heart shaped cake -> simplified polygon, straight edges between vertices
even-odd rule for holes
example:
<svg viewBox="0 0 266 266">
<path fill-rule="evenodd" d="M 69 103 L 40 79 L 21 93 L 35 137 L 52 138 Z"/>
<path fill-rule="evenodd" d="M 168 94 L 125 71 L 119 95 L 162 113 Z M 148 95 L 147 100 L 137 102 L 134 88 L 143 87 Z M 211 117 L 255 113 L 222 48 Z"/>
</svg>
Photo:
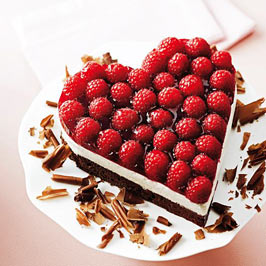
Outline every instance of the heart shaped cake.
<svg viewBox="0 0 266 266">
<path fill-rule="evenodd" d="M 80 168 L 118 187 L 122 187 L 140 197 L 201 226 L 205 225 L 218 179 L 219 166 L 222 158 L 225 137 L 230 129 L 232 121 L 235 89 L 235 70 L 232 64 L 230 54 L 225 51 L 218 51 L 201 38 L 183 39 L 169 37 L 164 40 L 144 58 L 141 68 L 134 69 L 110 60 L 110 64 L 88 61 L 80 71 L 66 79 L 59 101 L 59 115 L 62 127 L 62 137 L 72 150 L 72 158 Z"/>
</svg>

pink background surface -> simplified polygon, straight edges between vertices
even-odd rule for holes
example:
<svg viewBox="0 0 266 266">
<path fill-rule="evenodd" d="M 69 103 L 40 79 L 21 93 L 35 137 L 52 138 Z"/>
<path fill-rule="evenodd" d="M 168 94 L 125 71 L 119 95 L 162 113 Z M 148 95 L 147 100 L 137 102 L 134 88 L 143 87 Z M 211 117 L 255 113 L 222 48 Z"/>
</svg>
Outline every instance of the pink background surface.
<svg viewBox="0 0 266 266">
<path fill-rule="evenodd" d="M 26 195 L 23 169 L 17 152 L 17 134 L 20 122 L 25 112 L 33 99 L 39 92 L 40 86 L 32 71 L 25 60 L 17 42 L 17 38 L 10 24 L 11 16 L 17 13 L 13 8 L 15 4 L 17 10 L 26 10 L 27 6 L 38 7 L 42 4 L 31 0 L 21 1 L 1 1 L 0 20 L 0 31 L 2 36 L 0 44 L 0 78 L 1 98 L 0 110 L 1 116 L 0 133 L 0 143 L 2 151 L 0 155 L 1 183 L 0 202 L 1 217 L 0 222 L 0 264 L 4 266 L 9 265 L 31 266 L 36 265 L 102 265 L 166 265 L 235 265 L 265 265 L 266 257 L 266 216 L 265 207 L 236 237 L 228 246 L 176 261 L 164 263 L 156 263 L 137 261 L 107 254 L 85 247 L 74 239 L 47 217 L 41 213 L 31 204 Z M 254 34 L 230 50 L 233 56 L 234 62 L 240 69 L 244 76 L 254 87 L 261 96 L 266 96 L 265 80 L 266 58 L 266 51 L 265 47 L 266 41 L 266 18 L 265 14 L 266 4 L 264 0 L 249 1 L 245 0 L 233 0 L 240 8 L 257 21 L 257 28 Z"/>
</svg>

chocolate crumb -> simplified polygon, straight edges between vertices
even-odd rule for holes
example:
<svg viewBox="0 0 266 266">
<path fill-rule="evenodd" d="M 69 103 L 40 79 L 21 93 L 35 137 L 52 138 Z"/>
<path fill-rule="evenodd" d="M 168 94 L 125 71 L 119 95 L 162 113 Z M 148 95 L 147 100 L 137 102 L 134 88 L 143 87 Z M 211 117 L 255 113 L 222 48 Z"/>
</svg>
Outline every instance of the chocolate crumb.
<svg viewBox="0 0 266 266">
<path fill-rule="evenodd" d="M 243 199 L 244 199 L 248 198 L 247 191 L 247 186 L 243 186 L 241 189 L 240 193 L 242 198 Z"/>
<path fill-rule="evenodd" d="M 235 191 L 232 190 L 228 191 L 228 194 L 233 194 L 234 192 Z"/>
<path fill-rule="evenodd" d="M 177 232 L 178 233 L 176 233 L 167 241 L 160 245 L 157 249 L 160 256 L 167 254 L 175 245 L 181 238 L 183 236 Z"/>
<path fill-rule="evenodd" d="M 230 206 L 224 205 L 220 203 L 217 202 L 213 202 L 211 206 L 212 209 L 218 214 L 224 214 L 232 207 Z"/>
<path fill-rule="evenodd" d="M 231 197 L 227 200 L 230 201 L 234 199 L 235 198 Z"/>
<path fill-rule="evenodd" d="M 241 168 L 241 171 L 244 169 L 249 161 L 249 157 L 245 159 L 244 158 L 243 164 Z"/>
<path fill-rule="evenodd" d="M 168 219 L 162 216 L 158 216 L 157 221 L 157 222 L 167 226 L 171 226 L 173 224 L 169 222 Z"/>
<path fill-rule="evenodd" d="M 117 230 L 117 231 L 119 234 L 119 236 L 121 239 L 124 238 L 124 235 L 122 231 L 121 230 Z"/>
<path fill-rule="evenodd" d="M 249 140 L 251 133 L 249 132 L 244 132 L 243 137 L 242 143 L 240 147 L 241 150 L 244 150 Z"/>
<path fill-rule="evenodd" d="M 31 127 L 28 131 L 30 135 L 31 136 L 35 136 L 35 132 L 36 128 L 35 127 Z"/>
<path fill-rule="evenodd" d="M 261 212 L 261 209 L 258 204 L 253 208 L 257 210 L 257 212 Z"/>
<path fill-rule="evenodd" d="M 241 132 L 241 128 L 239 124 L 237 127 L 237 131 L 238 133 Z"/>
<path fill-rule="evenodd" d="M 41 159 L 45 158 L 48 154 L 48 151 L 46 150 L 32 150 L 28 153 L 31 155 L 37 158 L 41 158 Z"/>
<path fill-rule="evenodd" d="M 246 178 L 246 174 L 239 174 L 238 176 L 238 180 L 236 186 L 239 190 L 244 186 L 247 180 Z"/>
<path fill-rule="evenodd" d="M 225 169 L 225 171 L 224 175 L 223 180 L 231 183 L 234 181 L 236 174 L 237 170 L 237 166 L 233 169 Z"/>
<path fill-rule="evenodd" d="M 155 235 L 162 234 L 166 234 L 166 230 L 160 229 L 159 228 L 154 226 L 152 229 L 154 235 L 155 233 Z"/>
<path fill-rule="evenodd" d="M 239 193 L 236 189 L 235 194 L 235 198 L 238 198 L 239 197 Z"/>
<path fill-rule="evenodd" d="M 200 240 L 205 239 L 205 235 L 203 230 L 202 229 L 198 229 L 198 230 L 194 232 L 195 236 L 196 241 L 197 240 Z"/>
<path fill-rule="evenodd" d="M 251 205 L 245 204 L 245 208 L 247 209 L 251 209 L 253 207 L 249 206 Z"/>
<path fill-rule="evenodd" d="M 103 232 L 107 231 L 106 230 L 106 227 L 102 227 L 99 229 Z"/>
<path fill-rule="evenodd" d="M 51 118 L 53 118 L 53 114 L 51 114 L 41 120 L 40 125 L 42 127 L 45 129 L 49 127 L 50 128 L 51 126 L 52 128 L 54 124 L 54 120 Z"/>
<path fill-rule="evenodd" d="M 46 103 L 48 106 L 57 108 L 58 104 L 57 103 L 52 101 L 46 100 Z"/>
</svg>

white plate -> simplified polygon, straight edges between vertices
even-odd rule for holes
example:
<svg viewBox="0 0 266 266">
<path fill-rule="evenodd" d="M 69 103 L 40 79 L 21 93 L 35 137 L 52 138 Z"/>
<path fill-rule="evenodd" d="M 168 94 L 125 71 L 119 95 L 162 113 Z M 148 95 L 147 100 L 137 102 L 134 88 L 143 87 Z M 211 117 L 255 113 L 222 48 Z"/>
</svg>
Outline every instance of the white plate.
<svg viewBox="0 0 266 266">
<path fill-rule="evenodd" d="M 207 234 L 205 239 L 199 241 L 195 240 L 194 233 L 199 227 L 152 204 L 147 202 L 138 206 L 143 210 L 150 215 L 146 230 L 150 237 L 150 246 L 146 247 L 131 243 L 128 239 L 127 233 L 125 232 L 126 239 L 121 239 L 116 235 L 106 248 L 101 251 L 131 258 L 152 261 L 162 261 L 178 259 L 205 251 L 224 246 L 230 242 L 243 227 L 254 215 L 257 211 L 253 209 L 247 210 L 245 204 L 262 206 L 266 199 L 266 194 L 265 190 L 253 200 L 249 197 L 248 199 L 242 200 L 240 195 L 238 198 L 228 202 L 229 197 L 235 196 L 227 193 L 231 190 L 235 190 L 237 178 L 233 184 L 227 184 L 221 181 L 222 176 L 225 168 L 233 168 L 238 164 L 240 170 L 243 159 L 247 157 L 246 151 L 240 151 L 240 145 L 242 141 L 243 132 L 248 131 L 252 132 L 251 137 L 248 144 L 260 142 L 265 139 L 265 134 L 262 126 L 266 121 L 266 117 L 262 117 L 259 123 L 255 122 L 242 127 L 242 132 L 238 133 L 235 131 L 230 132 L 227 146 L 225 159 L 221 166 L 221 170 L 219 174 L 219 183 L 213 200 L 231 206 L 234 213 L 234 217 L 239 224 L 238 228 L 230 232 L 219 234 Z M 54 182 L 49 178 L 53 175 L 46 172 L 41 168 L 41 160 L 33 157 L 28 154 L 31 149 L 42 149 L 42 143 L 37 145 L 38 137 L 38 133 L 32 138 L 28 132 L 29 128 L 34 126 L 39 129 L 40 120 L 48 114 L 56 113 L 57 109 L 46 106 L 45 102 L 47 99 L 57 101 L 62 88 L 62 78 L 44 88 L 34 100 L 24 117 L 20 127 L 18 142 L 20 156 L 24 167 L 27 193 L 30 199 L 35 206 L 62 227 L 75 238 L 89 247 L 94 248 L 100 243 L 102 234 L 100 230 L 100 226 L 93 224 L 89 228 L 85 228 L 79 225 L 75 217 L 75 208 L 79 205 L 72 199 L 78 187 Z M 152 46 L 147 44 L 143 45 L 134 43 L 128 43 L 118 44 L 113 43 L 99 49 L 93 55 L 100 55 L 108 50 L 123 63 L 135 66 Z M 41 194 L 41 191 L 50 184 L 53 188 L 67 188 L 71 196 L 43 201 L 37 200 L 36 196 Z M 160 257 L 155 249 L 162 243 L 169 239 L 177 230 L 183 236 L 179 243 L 166 255 Z M 54 172 L 59 174 L 74 175 L 85 177 L 87 174 L 76 167 L 72 160 L 67 160 L 63 167 Z M 251 87 L 246 85 L 247 93 L 238 97 L 245 102 L 249 102 L 258 98 L 254 93 Z M 170 228 L 155 222 L 158 214 L 167 217 L 173 224 Z M 167 230 L 167 234 L 155 236 L 152 232 L 152 227 L 155 226 Z M 118 189 L 104 182 L 100 187 L 103 191 L 107 190 L 117 193 Z M 208 224 L 214 223 L 217 217 L 216 213 L 211 212 L 208 220 Z M 55 115 L 55 124 L 53 129 L 57 137 L 60 135 L 58 122 Z M 248 174 L 248 179 L 256 169 L 250 169 L 246 167 L 242 172 Z M 262 200 L 258 200 L 259 196 Z"/>
</svg>

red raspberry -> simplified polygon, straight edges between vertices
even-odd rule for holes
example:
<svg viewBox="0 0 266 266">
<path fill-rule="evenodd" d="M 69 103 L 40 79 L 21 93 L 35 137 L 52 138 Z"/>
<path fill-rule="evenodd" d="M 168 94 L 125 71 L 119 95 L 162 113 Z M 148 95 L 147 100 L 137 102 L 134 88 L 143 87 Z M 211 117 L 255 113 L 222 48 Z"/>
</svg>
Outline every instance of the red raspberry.
<svg viewBox="0 0 266 266">
<path fill-rule="evenodd" d="M 148 125 L 144 124 L 137 126 L 133 132 L 132 138 L 142 143 L 150 143 L 152 140 L 154 135 L 154 131 L 152 127 Z"/>
<path fill-rule="evenodd" d="M 210 94 L 209 94 L 207 98 L 207 102 L 208 108 L 212 111 L 217 113 L 223 117 L 229 117 L 231 110 L 230 101 L 228 97 L 224 92 L 220 91 L 215 91 Z"/>
<path fill-rule="evenodd" d="M 148 89 L 142 89 L 138 91 L 133 98 L 133 102 L 132 103 L 134 110 L 138 111 L 139 112 L 144 113 L 148 111 L 153 107 L 155 106 L 157 99 L 156 94 L 150 90 Z"/>
<path fill-rule="evenodd" d="M 225 136 L 226 130 L 227 125 L 223 118 L 217 114 L 210 114 L 204 119 L 203 124 L 203 128 L 205 132 L 213 134 L 216 137 L 222 142 Z"/>
<path fill-rule="evenodd" d="M 186 190 L 185 194 L 188 199 L 193 202 L 199 204 L 207 202 L 211 193 L 212 189 L 212 184 L 210 180 L 207 177 L 203 176 L 197 176 L 199 177 L 195 177 L 189 184 L 186 189 Z"/>
<path fill-rule="evenodd" d="M 60 117 L 68 128 L 71 130 L 73 129 L 76 123 L 76 119 L 84 115 L 85 111 L 85 110 L 82 104 L 74 100 L 67 100 L 69 101 L 65 101 L 59 108 L 59 115 Z"/>
<path fill-rule="evenodd" d="M 81 145 L 85 144 L 95 139 L 100 131 L 101 129 L 101 128 L 98 122 L 91 118 L 87 117 L 79 120 L 76 126 L 75 131 L 75 135 L 74 137 L 75 141 Z"/>
<path fill-rule="evenodd" d="M 87 86 L 86 93 L 87 99 L 90 101 L 98 97 L 103 97 L 107 96 L 109 92 L 109 88 L 107 83 L 102 79 L 96 79 L 91 81 L 90 81 Z"/>
<path fill-rule="evenodd" d="M 144 150 L 142 146 L 137 142 L 133 140 L 129 140 L 122 144 L 119 151 L 119 157 L 122 165 L 127 166 L 125 167 L 131 168 L 135 166 L 137 162 L 141 159 L 144 153 Z"/>
<path fill-rule="evenodd" d="M 90 116 L 96 120 L 100 120 L 111 115 L 113 108 L 112 104 L 111 103 L 108 99 L 103 97 L 100 97 L 95 99 L 90 103 L 89 108 L 89 112 Z"/>
<path fill-rule="evenodd" d="M 192 74 L 194 75 L 188 75 L 181 79 L 179 83 L 179 87 L 182 92 L 183 92 L 184 96 L 196 95 L 201 96 L 203 95 L 204 91 L 204 89 L 202 81 L 200 77 L 196 75 Z"/>
<path fill-rule="evenodd" d="M 112 120 L 112 125 L 114 129 L 119 130 L 123 130 L 130 129 L 135 125 L 138 123 L 139 119 L 137 112 L 129 108 L 121 108 L 123 109 L 118 109 L 114 114 Z"/>
<path fill-rule="evenodd" d="M 201 131 L 201 128 L 196 119 L 192 118 L 183 118 L 183 119 L 179 121 L 176 125 L 176 132 L 181 139 L 192 139 L 196 138 L 200 135 Z"/>
<path fill-rule="evenodd" d="M 169 170 L 167 176 L 166 185 L 170 188 L 175 191 L 180 191 L 181 188 L 186 185 L 187 182 L 191 175 L 191 169 L 187 164 L 186 162 L 179 160 L 178 161 L 174 161 Z"/>
<path fill-rule="evenodd" d="M 168 37 L 164 39 L 163 39 L 158 46 L 158 50 L 165 56 L 168 58 L 172 57 L 174 54 L 180 52 L 180 53 L 185 52 L 185 47 L 183 43 L 183 42 L 178 39 L 174 37 Z"/>
<path fill-rule="evenodd" d="M 199 38 L 197 37 L 189 40 L 185 43 L 186 53 L 191 57 L 207 56 L 209 56 L 211 51 L 210 52 L 210 47 L 208 43 L 203 38 Z"/>
<path fill-rule="evenodd" d="M 195 174 L 205 175 L 210 178 L 214 178 L 216 171 L 216 163 L 211 158 L 204 154 L 198 154 L 193 160 L 191 166 L 192 164 L 192 169 L 197 173 Z"/>
<path fill-rule="evenodd" d="M 119 106 L 124 106 L 129 104 L 131 96 L 132 96 L 132 90 L 128 84 L 122 82 L 118 82 L 112 86 L 110 92 L 111 90 L 111 95 L 115 102 L 117 102 Z"/>
<path fill-rule="evenodd" d="M 180 76 L 188 69 L 189 65 L 189 61 L 186 55 L 181 53 L 176 53 L 168 62 L 168 71 L 173 75 Z"/>
<path fill-rule="evenodd" d="M 175 81 L 174 77 L 170 74 L 166 72 L 161 72 L 154 78 L 153 83 L 154 88 L 158 91 L 160 91 L 165 88 L 174 86 L 175 82 Z"/>
<path fill-rule="evenodd" d="M 177 141 L 177 136 L 172 132 L 168 130 L 164 129 L 165 130 L 159 130 L 155 135 L 153 139 L 153 144 L 154 148 L 163 151 L 168 151 L 172 150 Z"/>
<path fill-rule="evenodd" d="M 107 78 L 107 79 L 110 83 L 114 83 L 126 81 L 128 76 L 128 69 L 127 67 L 122 65 L 122 64 L 117 63 L 113 63 L 109 65 L 108 66 L 105 70 Z"/>
<path fill-rule="evenodd" d="M 144 163 L 145 173 L 148 178 L 155 181 L 163 181 L 164 178 L 167 172 L 170 161 L 168 155 L 161 151 L 157 150 L 153 150 L 146 155 Z"/>
<path fill-rule="evenodd" d="M 88 82 L 95 79 L 104 79 L 106 76 L 105 72 L 104 67 L 97 63 L 98 62 L 92 61 L 90 61 L 86 63 L 81 72 L 81 77 L 83 78 Z"/>
<path fill-rule="evenodd" d="M 204 101 L 198 96 L 190 96 L 186 98 L 183 104 L 183 109 L 184 111 L 189 117 L 198 118 L 202 117 L 205 114 L 206 110 L 206 105 Z"/>
<path fill-rule="evenodd" d="M 170 112 L 160 108 L 161 109 L 157 109 L 151 112 L 149 116 L 151 126 L 158 129 L 161 128 L 163 128 L 171 125 L 173 120 L 173 117 L 171 113 Z"/>
<path fill-rule="evenodd" d="M 168 88 L 164 88 L 158 95 L 158 102 L 160 106 L 167 108 L 175 108 L 182 104 L 183 100 L 183 97 L 181 91 L 173 87 L 166 87 Z"/>
<path fill-rule="evenodd" d="M 142 68 L 146 71 L 147 71 L 149 75 L 155 74 L 162 71 L 165 67 L 166 61 L 165 55 L 164 57 L 157 49 L 153 49 L 145 58 L 142 63 Z"/>
<path fill-rule="evenodd" d="M 174 154 L 176 159 L 190 162 L 191 161 L 192 161 L 195 156 L 196 151 L 196 147 L 191 142 L 187 141 L 180 141 L 176 146 L 174 150 Z"/>
<path fill-rule="evenodd" d="M 211 59 L 212 63 L 219 69 L 229 69 L 229 71 L 232 67 L 232 59 L 230 53 L 226 51 L 217 51 L 212 54 Z"/>
<path fill-rule="evenodd" d="M 212 73 L 213 67 L 211 62 L 208 58 L 204 57 L 199 57 L 195 59 L 191 62 L 191 67 L 192 73 L 193 73 L 203 78 L 209 77 L 208 76 Z"/>
<path fill-rule="evenodd" d="M 222 90 L 226 92 L 234 91 L 235 86 L 235 82 L 234 75 L 232 75 L 229 71 L 225 70 L 217 70 L 211 75 L 210 80 L 209 82 L 212 87 L 217 89 Z"/>
<path fill-rule="evenodd" d="M 129 73 L 128 77 L 128 81 L 132 88 L 136 90 L 143 89 L 141 88 L 146 88 L 150 86 L 150 76 L 144 69 L 138 68 L 140 69 L 134 69 Z"/>
<path fill-rule="evenodd" d="M 195 144 L 197 148 L 197 149 L 200 153 L 204 153 L 210 157 L 214 159 L 216 159 L 220 157 L 222 147 L 220 143 L 214 136 L 208 135 L 202 135 L 204 136 L 200 136 L 196 141 Z"/>
<path fill-rule="evenodd" d="M 114 152 L 115 152 L 119 149 L 122 144 L 122 139 L 119 133 L 116 131 L 112 129 L 107 129 L 105 130 L 100 132 L 97 141 L 97 145 L 99 154 L 104 155 L 102 156 L 107 156 Z"/>
</svg>

